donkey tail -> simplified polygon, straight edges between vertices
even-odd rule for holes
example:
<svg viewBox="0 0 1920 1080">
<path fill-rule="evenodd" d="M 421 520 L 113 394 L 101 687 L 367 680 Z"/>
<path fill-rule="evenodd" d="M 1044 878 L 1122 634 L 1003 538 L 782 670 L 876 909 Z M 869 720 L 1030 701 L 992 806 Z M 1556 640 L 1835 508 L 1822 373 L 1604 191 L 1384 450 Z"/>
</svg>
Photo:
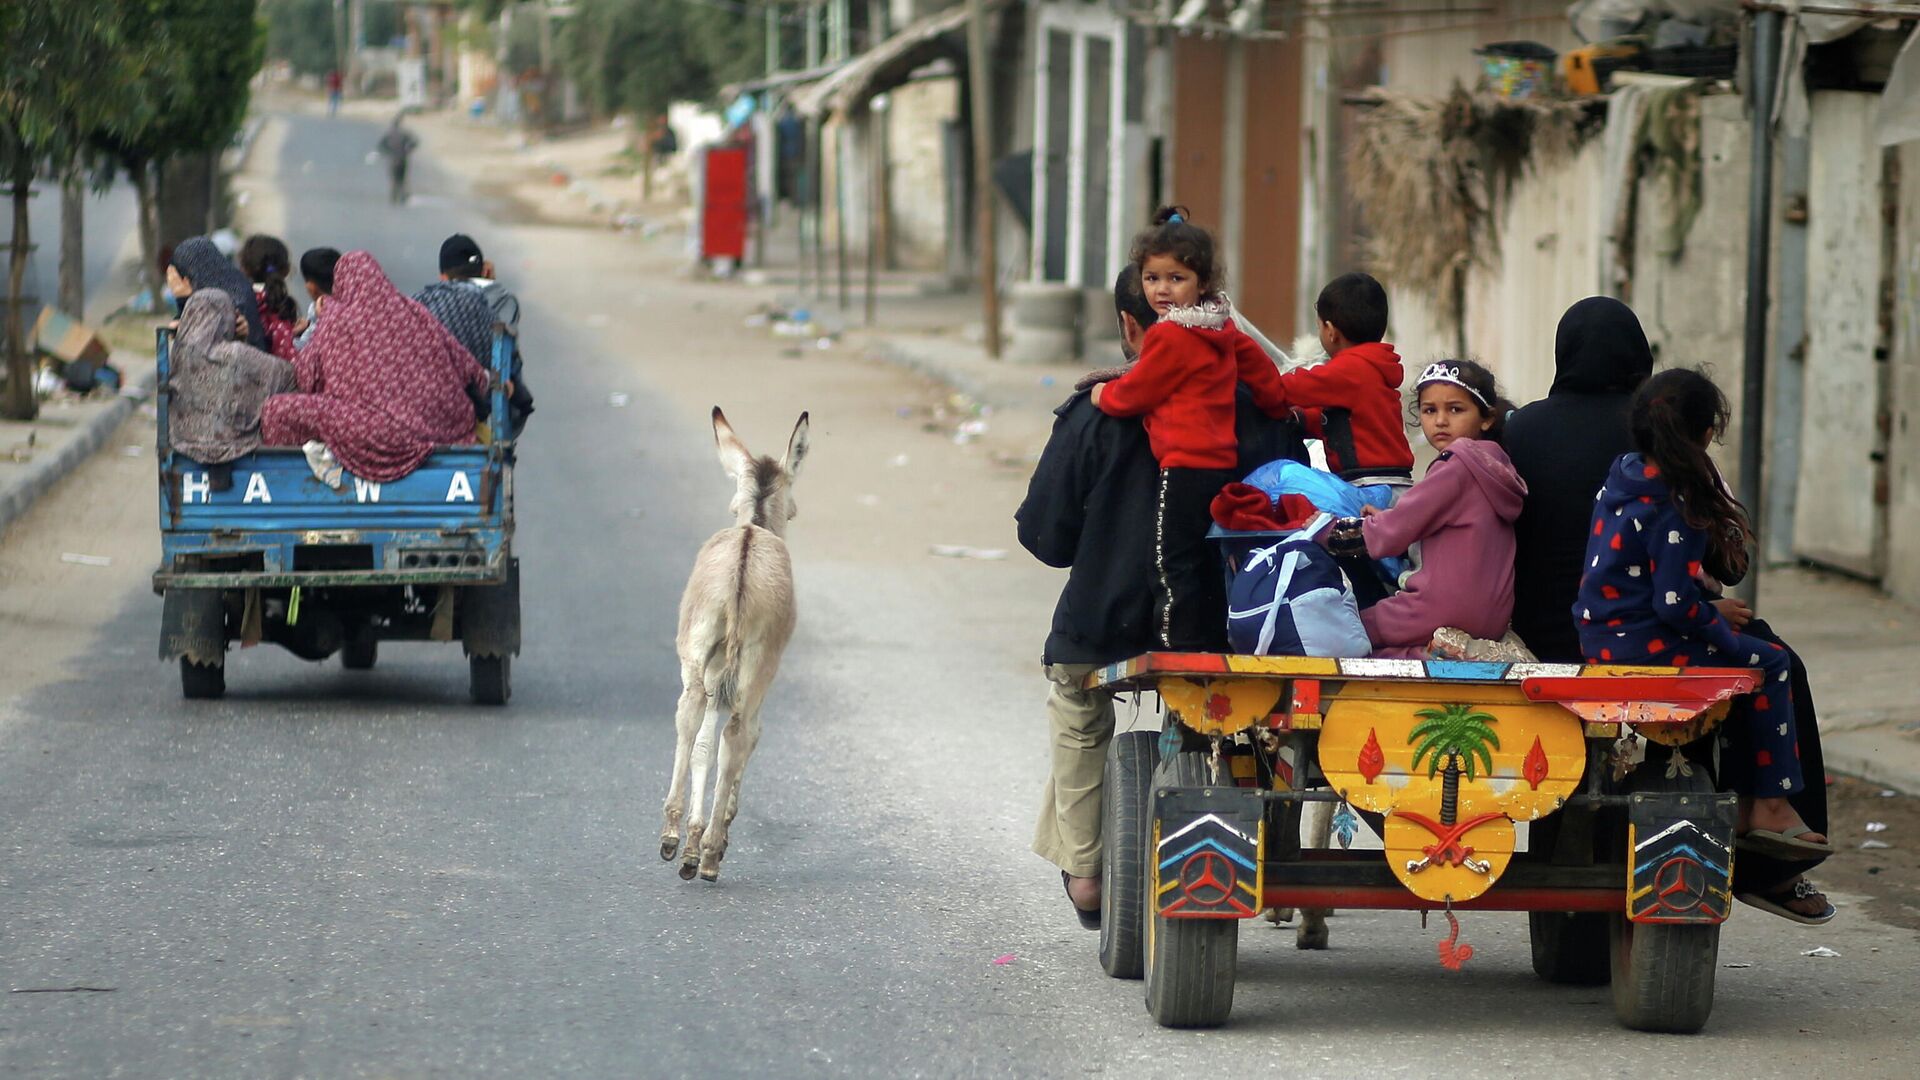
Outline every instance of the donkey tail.
<svg viewBox="0 0 1920 1080">
<path fill-rule="evenodd" d="M 718 705 L 729 710 L 737 703 L 741 656 L 744 645 L 744 627 L 743 609 L 753 542 L 753 528 L 741 529 L 741 544 L 721 610 L 722 630 L 709 653 L 703 676 L 709 697 Z"/>
</svg>

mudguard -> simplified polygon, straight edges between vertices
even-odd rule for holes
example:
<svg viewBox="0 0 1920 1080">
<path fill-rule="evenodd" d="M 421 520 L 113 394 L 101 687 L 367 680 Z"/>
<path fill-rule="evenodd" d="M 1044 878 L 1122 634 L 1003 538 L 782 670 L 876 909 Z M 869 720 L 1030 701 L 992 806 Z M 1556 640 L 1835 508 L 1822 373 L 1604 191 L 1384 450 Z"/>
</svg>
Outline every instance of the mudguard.
<svg viewBox="0 0 1920 1080">
<path fill-rule="evenodd" d="M 1154 859 L 1149 871 L 1153 911 L 1168 918 L 1208 918 L 1251 919 L 1261 912 L 1264 883 L 1264 803 L 1258 789 L 1221 786 L 1208 788 L 1158 788 L 1154 798 Z"/>
<path fill-rule="evenodd" d="M 1724 922 L 1730 912 L 1737 798 L 1731 793 L 1642 792 L 1631 795 L 1629 803 L 1628 919 L 1638 923 L 1713 924 Z"/>
<path fill-rule="evenodd" d="M 459 626 L 465 653 L 470 656 L 499 657 L 519 654 L 521 647 L 519 590 L 519 560 L 514 556 L 510 561 L 506 580 L 498 585 L 465 587 L 459 591 Z"/>
<path fill-rule="evenodd" d="M 217 589 L 169 589 L 164 593 L 162 624 L 159 645 L 159 660 L 168 663 L 184 656 L 195 663 L 209 666 L 223 663 L 227 636 L 222 591 Z"/>
</svg>

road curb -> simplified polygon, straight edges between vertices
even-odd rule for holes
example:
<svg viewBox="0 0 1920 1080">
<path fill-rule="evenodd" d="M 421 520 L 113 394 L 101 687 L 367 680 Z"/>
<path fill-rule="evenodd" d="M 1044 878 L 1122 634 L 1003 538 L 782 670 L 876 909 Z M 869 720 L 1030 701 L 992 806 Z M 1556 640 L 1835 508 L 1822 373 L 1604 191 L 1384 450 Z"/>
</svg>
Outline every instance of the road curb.
<svg viewBox="0 0 1920 1080">
<path fill-rule="evenodd" d="M 1920 760 L 1902 760 L 1916 758 L 1915 753 L 1889 754 L 1884 740 L 1866 732 L 1840 732 L 1822 737 L 1822 754 L 1827 769 L 1909 794 L 1920 794 Z"/>
<path fill-rule="evenodd" d="M 136 379 L 132 388 L 134 397 L 124 393 L 111 404 L 78 426 L 73 436 L 48 458 L 33 462 L 23 475 L 0 490 L 0 537 L 56 484 L 96 453 L 132 412 L 140 400 L 151 397 L 155 387 L 157 371 L 148 371 Z"/>
</svg>

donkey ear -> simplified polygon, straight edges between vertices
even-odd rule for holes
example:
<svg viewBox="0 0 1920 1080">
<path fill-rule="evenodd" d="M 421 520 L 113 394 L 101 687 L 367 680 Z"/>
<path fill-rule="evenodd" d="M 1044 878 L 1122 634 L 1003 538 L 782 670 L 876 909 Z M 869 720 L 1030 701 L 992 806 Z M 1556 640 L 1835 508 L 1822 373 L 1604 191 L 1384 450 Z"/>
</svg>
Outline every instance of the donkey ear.
<svg viewBox="0 0 1920 1080">
<path fill-rule="evenodd" d="M 809 449 L 809 414 L 804 412 L 800 415 L 781 465 L 790 478 L 796 477 Z"/>
<path fill-rule="evenodd" d="M 738 480 L 751 466 L 751 454 L 734 432 L 719 406 L 715 406 L 712 413 L 712 422 L 719 461 L 729 477 Z"/>
</svg>

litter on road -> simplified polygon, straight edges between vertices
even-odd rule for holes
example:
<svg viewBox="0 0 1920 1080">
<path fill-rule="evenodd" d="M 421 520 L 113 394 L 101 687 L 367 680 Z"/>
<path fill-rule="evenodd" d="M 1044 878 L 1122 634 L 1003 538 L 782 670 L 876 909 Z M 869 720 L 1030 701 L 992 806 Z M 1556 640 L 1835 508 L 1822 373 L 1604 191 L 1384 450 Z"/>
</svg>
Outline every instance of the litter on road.
<svg viewBox="0 0 1920 1080">
<path fill-rule="evenodd" d="M 1865 831 L 1869 833 L 1877 833 L 1886 831 L 1889 827 L 1885 822 L 1875 821 L 1870 821 L 1865 824 Z"/>
<path fill-rule="evenodd" d="M 609 393 L 608 400 L 609 407 L 620 408 L 624 408 L 629 404 L 630 396 L 626 393 L 619 392 Z"/>
<path fill-rule="evenodd" d="M 1801 955 L 1805 957 L 1824 958 L 1840 958 L 1842 954 L 1828 946 L 1819 946 L 1802 952 Z"/>
<path fill-rule="evenodd" d="M 1861 843 L 1860 848 L 1863 850 L 1889 850 L 1892 846 L 1885 842 L 1873 839 L 1869 839 Z"/>
<path fill-rule="evenodd" d="M 67 563 L 98 567 L 106 567 L 111 565 L 112 561 L 110 557 L 69 552 L 61 554 L 61 560 Z"/>
<path fill-rule="evenodd" d="M 1007 553 L 1006 549 L 988 548 L 980 548 L 961 545 L 932 545 L 929 552 L 937 557 L 961 559 L 971 559 L 993 561 L 1006 559 Z"/>
</svg>

